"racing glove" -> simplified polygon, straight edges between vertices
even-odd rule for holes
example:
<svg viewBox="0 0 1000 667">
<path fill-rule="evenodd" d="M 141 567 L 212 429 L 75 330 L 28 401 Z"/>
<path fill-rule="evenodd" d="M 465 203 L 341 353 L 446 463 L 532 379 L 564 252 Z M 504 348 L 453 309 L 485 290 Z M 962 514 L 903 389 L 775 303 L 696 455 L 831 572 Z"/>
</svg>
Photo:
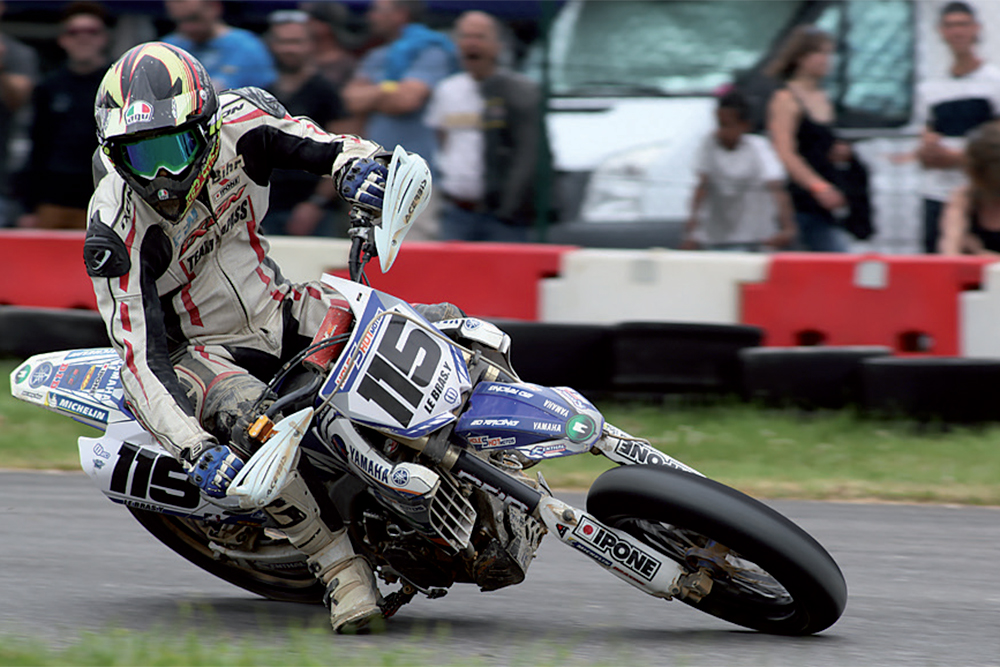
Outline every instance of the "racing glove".
<svg viewBox="0 0 1000 667">
<path fill-rule="evenodd" d="M 244 467 L 244 463 L 227 445 L 215 445 L 202 453 L 194 463 L 192 468 L 188 472 L 189 478 L 203 491 L 209 496 L 219 498 L 224 497 L 229 486 L 237 474 Z"/>
<path fill-rule="evenodd" d="M 382 163 L 370 158 L 357 158 L 344 171 L 338 180 L 337 187 L 342 198 L 351 203 L 372 210 L 377 214 L 382 212 L 388 170 Z"/>
</svg>

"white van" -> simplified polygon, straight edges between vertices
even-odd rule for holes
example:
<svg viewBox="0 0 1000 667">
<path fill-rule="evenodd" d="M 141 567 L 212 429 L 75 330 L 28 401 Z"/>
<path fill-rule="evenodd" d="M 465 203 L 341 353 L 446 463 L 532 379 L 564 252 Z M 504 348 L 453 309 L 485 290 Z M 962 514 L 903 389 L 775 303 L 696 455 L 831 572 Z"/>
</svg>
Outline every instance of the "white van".
<svg viewBox="0 0 1000 667">
<path fill-rule="evenodd" d="M 943 2 L 935 0 L 737 0 L 731 1 L 571 0 L 562 6 L 552 25 L 548 47 L 549 132 L 558 179 L 556 193 L 564 223 L 553 226 L 548 240 L 610 246 L 676 245 L 695 183 L 692 162 L 697 145 L 714 127 L 715 92 L 739 74 L 751 82 L 760 81 L 760 71 L 795 24 L 812 23 L 837 36 L 838 50 L 827 88 L 837 108 L 838 124 L 871 168 L 876 235 L 856 248 L 892 252 L 918 252 L 920 218 L 917 167 L 913 162 L 898 164 L 888 158 L 912 150 L 918 130 L 913 123 L 915 82 L 943 74 L 951 59 L 935 28 Z M 980 54 L 1000 65 L 1000 2 L 971 2 L 984 26 Z M 532 66 L 540 78 L 545 55 L 533 53 Z"/>
</svg>

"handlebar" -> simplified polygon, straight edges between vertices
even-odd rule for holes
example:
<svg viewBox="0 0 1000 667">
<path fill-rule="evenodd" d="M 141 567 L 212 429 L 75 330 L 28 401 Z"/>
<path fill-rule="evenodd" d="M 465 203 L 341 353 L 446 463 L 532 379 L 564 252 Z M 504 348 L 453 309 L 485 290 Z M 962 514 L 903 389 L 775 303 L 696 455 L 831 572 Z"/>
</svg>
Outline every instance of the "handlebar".
<svg viewBox="0 0 1000 667">
<path fill-rule="evenodd" d="M 356 206 L 351 209 L 349 216 L 351 225 L 348 233 L 352 240 L 348 261 L 349 274 L 352 281 L 358 282 L 362 280 L 364 267 L 369 260 L 378 255 L 372 236 L 375 217 L 369 210 Z"/>
</svg>

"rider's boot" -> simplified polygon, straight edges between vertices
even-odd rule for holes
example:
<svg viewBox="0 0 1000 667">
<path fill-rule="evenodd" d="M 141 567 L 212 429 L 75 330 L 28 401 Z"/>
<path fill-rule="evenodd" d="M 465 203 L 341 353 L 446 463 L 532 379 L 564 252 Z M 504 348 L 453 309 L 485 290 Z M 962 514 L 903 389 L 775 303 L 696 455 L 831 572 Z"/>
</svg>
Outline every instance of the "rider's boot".
<svg viewBox="0 0 1000 667">
<path fill-rule="evenodd" d="M 366 558 L 355 555 L 345 527 L 333 533 L 330 543 L 324 549 L 309 557 L 310 568 L 327 586 L 324 602 L 330 610 L 332 628 L 339 633 L 353 633 L 368 627 L 372 621 L 382 617 L 381 600 L 371 568 Z"/>
<path fill-rule="evenodd" d="M 327 586 L 324 601 L 330 609 L 332 628 L 339 633 L 351 633 L 364 629 L 374 620 L 382 617 L 380 606 L 381 600 L 371 568 L 366 559 L 355 554 L 345 528 L 332 532 L 322 520 L 317 502 L 297 471 L 293 471 L 279 498 L 266 508 L 294 546 L 306 555 L 310 571 Z"/>
</svg>

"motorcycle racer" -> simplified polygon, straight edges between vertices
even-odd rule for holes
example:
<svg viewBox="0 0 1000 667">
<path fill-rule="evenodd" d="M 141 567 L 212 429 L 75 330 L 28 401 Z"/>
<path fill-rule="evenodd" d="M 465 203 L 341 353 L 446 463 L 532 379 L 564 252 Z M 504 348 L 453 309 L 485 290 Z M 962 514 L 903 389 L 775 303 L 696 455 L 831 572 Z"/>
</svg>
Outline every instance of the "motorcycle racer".
<svg viewBox="0 0 1000 667">
<path fill-rule="evenodd" d="M 258 231 L 267 206 L 272 168 L 293 168 L 333 177 L 344 200 L 378 214 L 381 209 L 387 171 L 381 146 L 357 137 L 329 135 L 307 118 L 292 118 L 270 94 L 253 87 L 216 93 L 201 63 L 181 49 L 158 41 L 133 47 L 109 68 L 94 103 L 100 145 L 94 163 L 96 189 L 89 206 L 84 259 L 111 342 L 123 360 L 122 377 L 127 403 L 142 425 L 185 467 L 192 481 L 210 496 L 221 497 L 243 464 L 239 443 L 249 409 L 279 366 L 309 344 L 338 295 L 320 282 L 291 284 L 268 256 L 269 243 Z M 317 500 L 295 473 L 279 500 L 268 509 L 292 543 L 307 556 L 310 570 L 326 584 L 333 628 L 339 632 L 359 629 L 380 615 L 380 599 L 369 563 L 354 552 L 344 527 L 334 531 L 321 519 Z"/>
</svg>

